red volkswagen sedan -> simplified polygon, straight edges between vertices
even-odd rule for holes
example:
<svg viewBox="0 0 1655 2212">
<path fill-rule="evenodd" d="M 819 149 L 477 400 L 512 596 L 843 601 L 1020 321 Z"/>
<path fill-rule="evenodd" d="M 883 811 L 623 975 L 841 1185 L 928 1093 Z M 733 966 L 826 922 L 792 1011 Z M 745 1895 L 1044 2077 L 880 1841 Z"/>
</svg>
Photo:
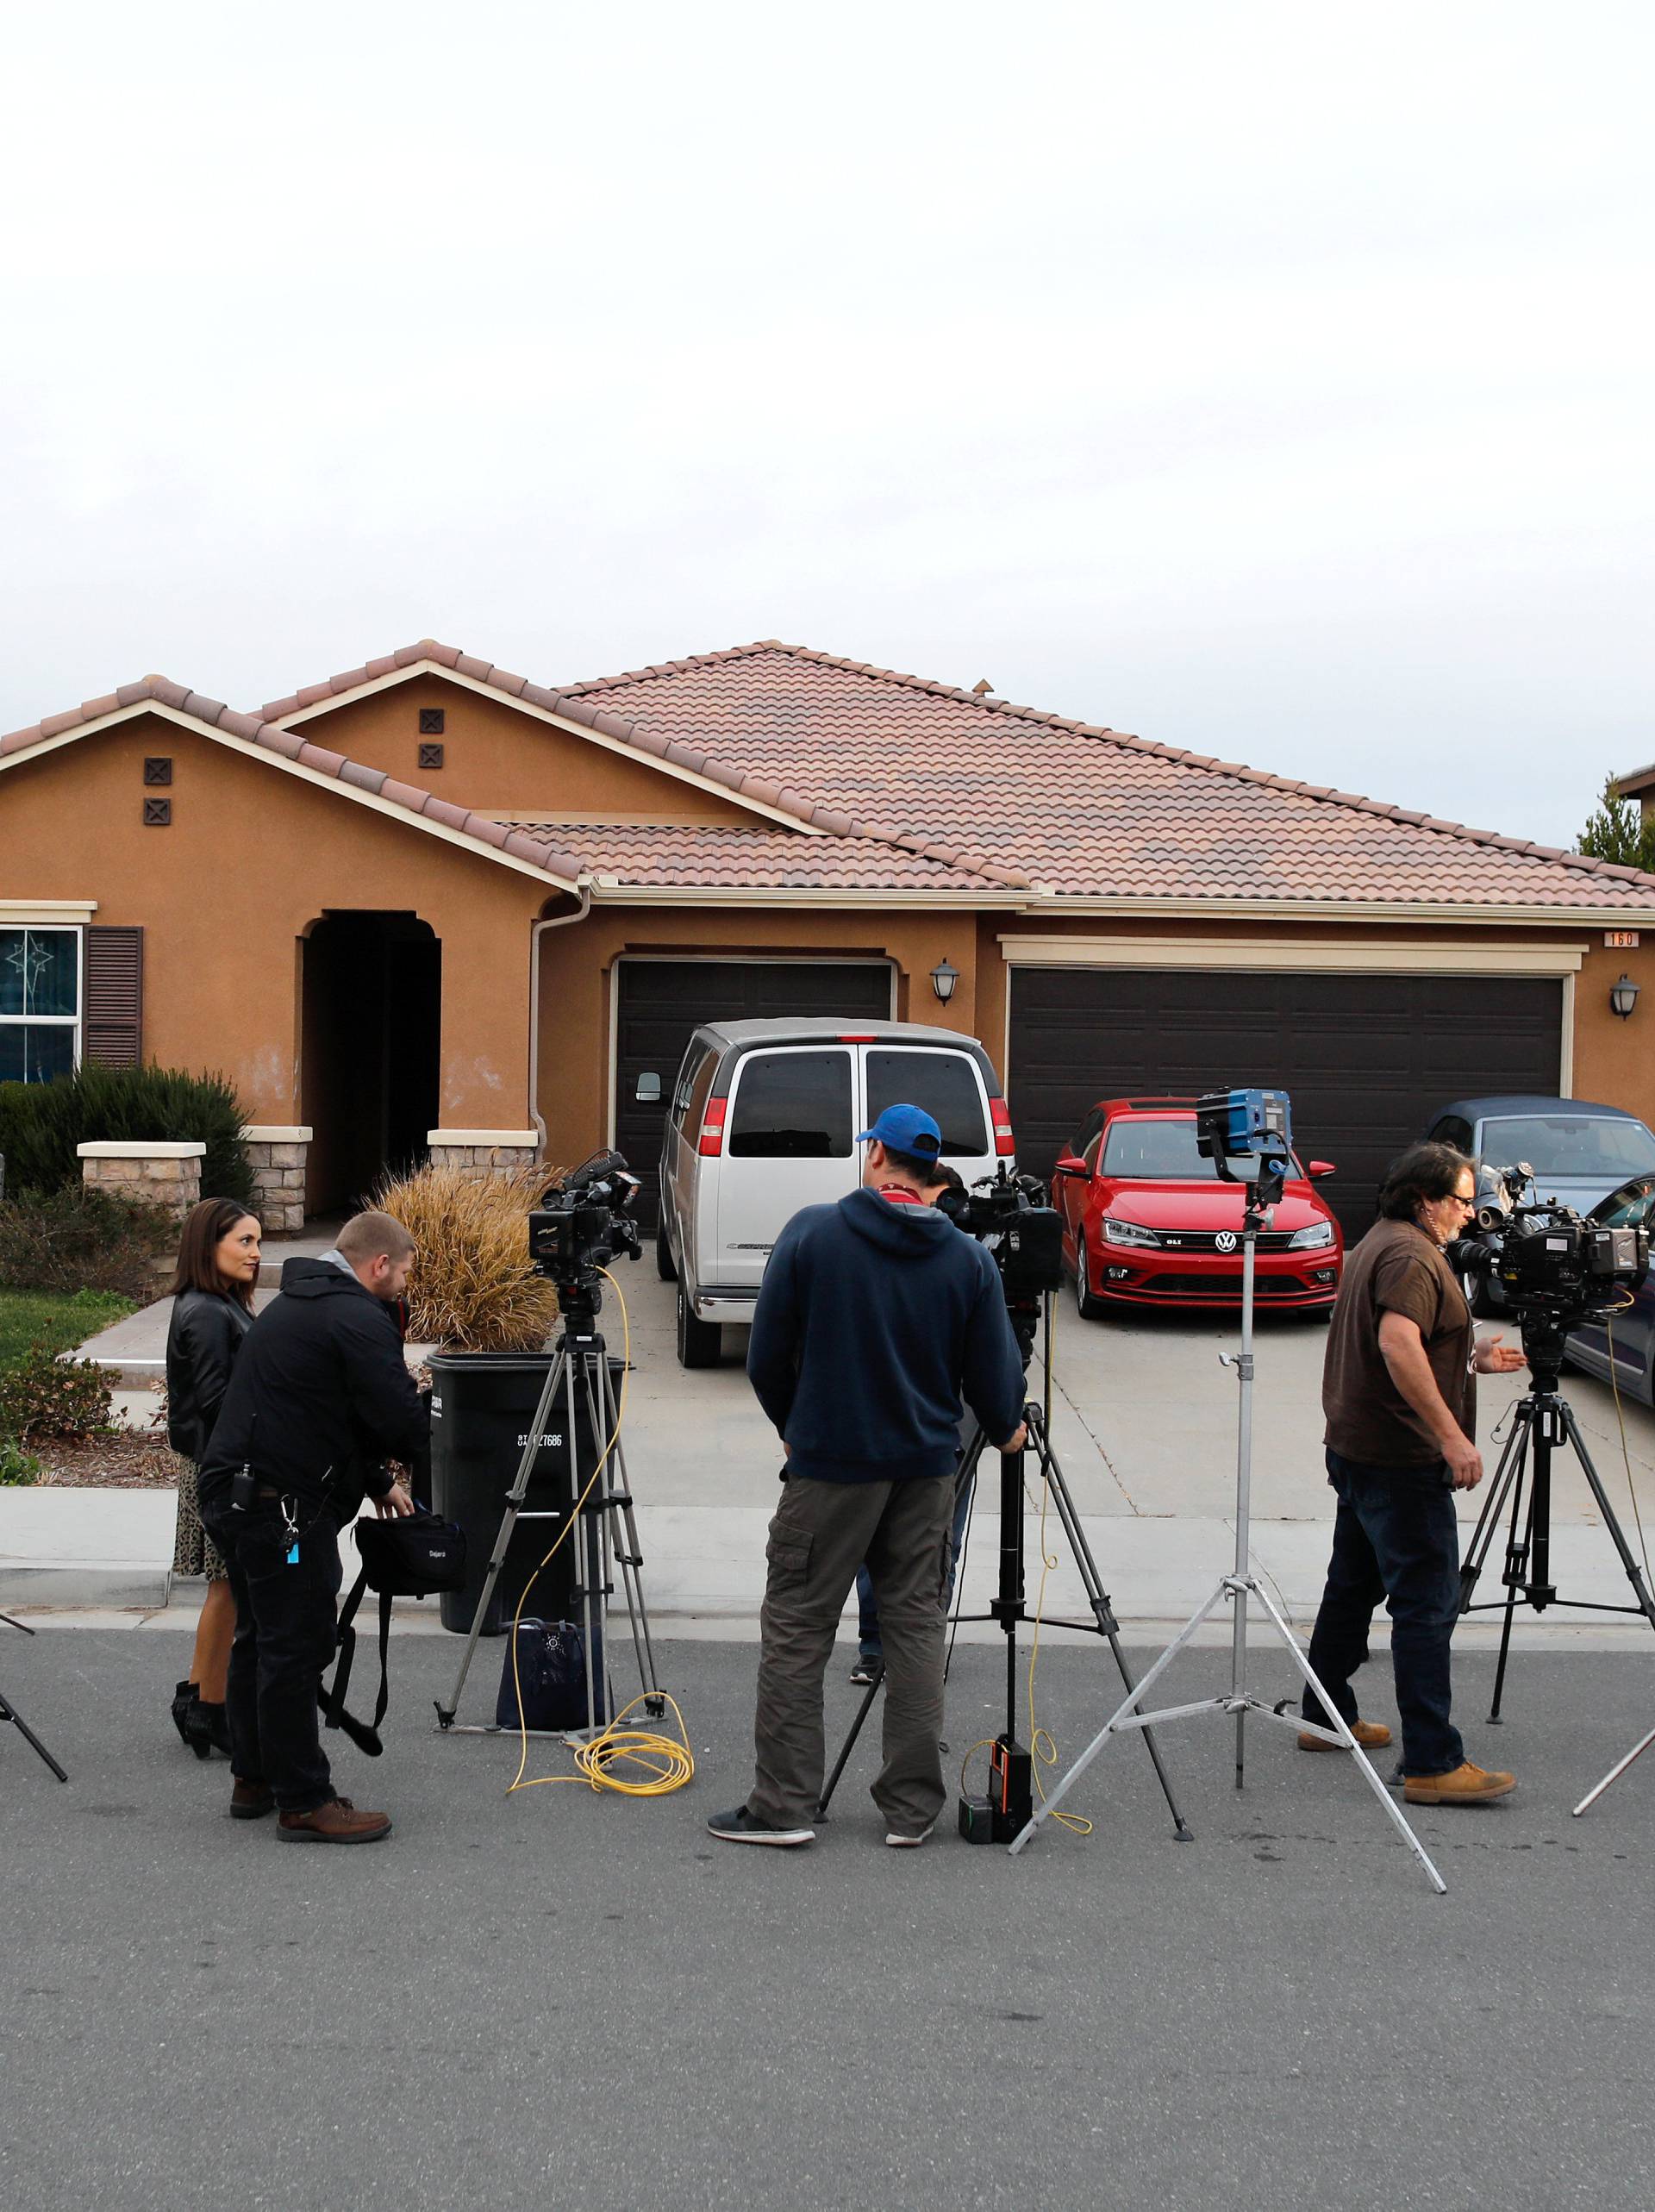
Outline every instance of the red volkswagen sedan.
<svg viewBox="0 0 1655 2212">
<path fill-rule="evenodd" d="M 1193 1100 L 1161 1098 L 1103 1101 L 1092 1109 L 1072 1147 L 1059 1157 L 1052 1174 L 1052 1200 L 1063 1216 L 1065 1260 L 1074 1271 L 1078 1310 L 1093 1318 L 1114 1303 L 1221 1307 L 1239 1304 L 1241 1289 L 1244 1186 L 1218 1179 L 1213 1163 L 1198 1153 Z M 1327 1312 L 1336 1295 L 1344 1259 L 1341 1228 L 1312 1184 L 1334 1172 L 1330 1163 L 1312 1160 L 1306 1170 L 1296 1159 L 1294 1174 L 1257 1249 L 1256 1295 L 1259 1303 Z"/>
</svg>

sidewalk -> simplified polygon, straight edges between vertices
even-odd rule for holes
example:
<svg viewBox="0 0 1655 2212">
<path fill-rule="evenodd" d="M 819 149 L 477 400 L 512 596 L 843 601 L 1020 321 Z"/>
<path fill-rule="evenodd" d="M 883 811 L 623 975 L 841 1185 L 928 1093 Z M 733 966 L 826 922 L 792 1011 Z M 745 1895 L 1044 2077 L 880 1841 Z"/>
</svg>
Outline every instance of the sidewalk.
<svg viewBox="0 0 1655 2212">
<path fill-rule="evenodd" d="M 1082 1325 L 1065 1304 L 1057 1324 L 1052 1434 L 1088 1542 L 1121 1621 L 1137 1634 L 1171 1631 L 1195 1610 L 1233 1565 L 1235 1382 L 1215 1356 L 1232 1343 L 1227 1325 L 1212 1321 Z M 765 1531 L 775 1499 L 778 1448 L 745 1382 L 734 1331 L 720 1368 L 685 1373 L 673 1357 L 673 1291 L 640 1265 L 622 1276 L 631 1331 L 624 1435 L 652 1617 L 665 1633 L 752 1634 L 764 1584 Z M 134 1609 L 134 1619 L 197 1603 L 199 1585 L 168 1590 L 174 1505 L 172 1491 L 0 1490 L 0 1607 Z M 1319 1387 L 1323 1334 L 1296 1322 L 1260 1329 L 1255 1418 L 1253 1559 L 1290 1619 L 1307 1630 L 1320 1596 L 1333 1516 L 1321 1465 Z M 1600 1607 L 1626 1605 L 1632 1593 L 1573 1461 L 1559 1459 L 1554 1469 L 1552 1575 L 1564 1594 Z M 1613 1401 L 1606 1387 L 1571 1376 L 1566 1388 L 1634 1552 L 1639 1544 Z M 984 1611 L 998 1571 L 998 1461 L 984 1460 L 964 1584 L 967 1611 Z M 1571 1609 L 1518 1616 L 1524 1634 L 1560 1642 L 1648 1637 L 1642 1623 Z M 1647 1409 L 1622 1403 L 1634 1495 L 1646 1527 L 1655 1528 L 1655 1419 Z M 1046 1583 L 1046 1615 L 1090 1617 L 1056 1513 L 1046 1522 L 1046 1547 L 1059 1558 Z M 1499 1447 L 1490 1437 L 1517 1391 L 1484 1384 L 1481 1427 L 1490 1476 Z M 165 1340 L 159 1306 L 93 1340 L 89 1357 L 122 1330 L 130 1346 Z M 1039 1598 L 1042 1554 L 1035 1483 L 1026 1524 L 1028 1604 Z M 1478 1596 L 1497 1597 L 1504 1542 L 1496 1541 Z M 612 1349 L 626 1337 L 612 1293 L 603 1318 Z M 435 1606 L 409 1603 L 406 1625 L 435 1624 Z M 1463 1541 L 1487 1489 L 1462 1501 Z M 1463 1634 L 1490 1634 L 1488 1615 Z"/>
</svg>

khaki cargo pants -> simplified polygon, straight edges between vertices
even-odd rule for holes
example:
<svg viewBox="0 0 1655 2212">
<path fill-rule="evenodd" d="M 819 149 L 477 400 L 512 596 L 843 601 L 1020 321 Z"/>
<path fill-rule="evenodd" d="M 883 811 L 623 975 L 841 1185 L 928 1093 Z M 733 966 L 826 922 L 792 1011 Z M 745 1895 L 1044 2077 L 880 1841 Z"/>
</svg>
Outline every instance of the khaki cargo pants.
<svg viewBox="0 0 1655 2212">
<path fill-rule="evenodd" d="M 757 1817 L 782 1827 L 811 1823 L 825 1779 L 823 1681 L 841 1613 L 864 1559 L 872 1579 L 884 1652 L 884 1764 L 871 1791 L 890 1830 L 916 1834 L 939 1816 L 946 1799 L 939 1743 L 942 1719 L 946 1572 L 955 1483 L 947 1476 L 895 1482 L 837 1483 L 790 1477 L 770 1527 L 755 1728 L 756 1778 L 748 1807 Z"/>
</svg>

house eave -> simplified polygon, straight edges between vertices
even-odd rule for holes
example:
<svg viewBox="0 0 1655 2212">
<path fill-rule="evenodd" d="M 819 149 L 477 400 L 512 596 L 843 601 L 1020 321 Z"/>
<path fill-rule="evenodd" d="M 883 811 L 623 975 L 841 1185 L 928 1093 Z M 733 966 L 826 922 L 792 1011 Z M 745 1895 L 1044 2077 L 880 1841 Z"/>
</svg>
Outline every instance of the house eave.
<svg viewBox="0 0 1655 2212">
<path fill-rule="evenodd" d="M 1655 897 L 1647 907 L 1577 905 L 1567 907 L 1510 903 L 1437 902 L 1105 897 L 1047 893 L 1022 900 L 1023 911 L 1047 919 L 1059 914 L 1087 918 L 1110 916 L 1135 919 L 1339 922 L 1355 926 L 1378 922 L 1423 926 L 1454 925 L 1465 928 L 1540 927 L 1564 929 L 1655 927 Z"/>
</svg>

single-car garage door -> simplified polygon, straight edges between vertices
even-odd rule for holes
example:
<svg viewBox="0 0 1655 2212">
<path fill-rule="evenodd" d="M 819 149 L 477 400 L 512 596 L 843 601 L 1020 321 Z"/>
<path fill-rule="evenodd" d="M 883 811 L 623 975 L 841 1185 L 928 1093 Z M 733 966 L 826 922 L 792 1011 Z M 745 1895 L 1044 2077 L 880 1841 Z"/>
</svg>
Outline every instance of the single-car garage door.
<svg viewBox="0 0 1655 2212">
<path fill-rule="evenodd" d="M 696 1025 L 710 1021 L 819 1016 L 860 1022 L 892 1018 L 894 971 L 890 962 L 677 960 L 623 957 L 616 967 L 615 1145 L 645 1183 L 637 1209 L 641 1225 L 653 1231 L 657 1215 L 659 1162 L 665 1111 L 685 1048 Z"/>
<path fill-rule="evenodd" d="M 1340 1172 L 1322 1190 L 1351 1236 L 1371 1224 L 1377 1185 L 1388 1160 L 1425 1130 L 1438 1107 L 1465 1096 L 1523 1091 L 1554 1096 L 1559 1082 L 1563 985 L 1556 980 L 1456 976 L 1012 968 L 1008 1090 L 1021 1163 L 1044 1178 L 1092 1103 L 1109 1096 L 1198 1093 L 1220 1087 L 1261 1085 L 1290 1092 L 1296 1147 L 1302 1159 L 1327 1158 Z"/>
</svg>

